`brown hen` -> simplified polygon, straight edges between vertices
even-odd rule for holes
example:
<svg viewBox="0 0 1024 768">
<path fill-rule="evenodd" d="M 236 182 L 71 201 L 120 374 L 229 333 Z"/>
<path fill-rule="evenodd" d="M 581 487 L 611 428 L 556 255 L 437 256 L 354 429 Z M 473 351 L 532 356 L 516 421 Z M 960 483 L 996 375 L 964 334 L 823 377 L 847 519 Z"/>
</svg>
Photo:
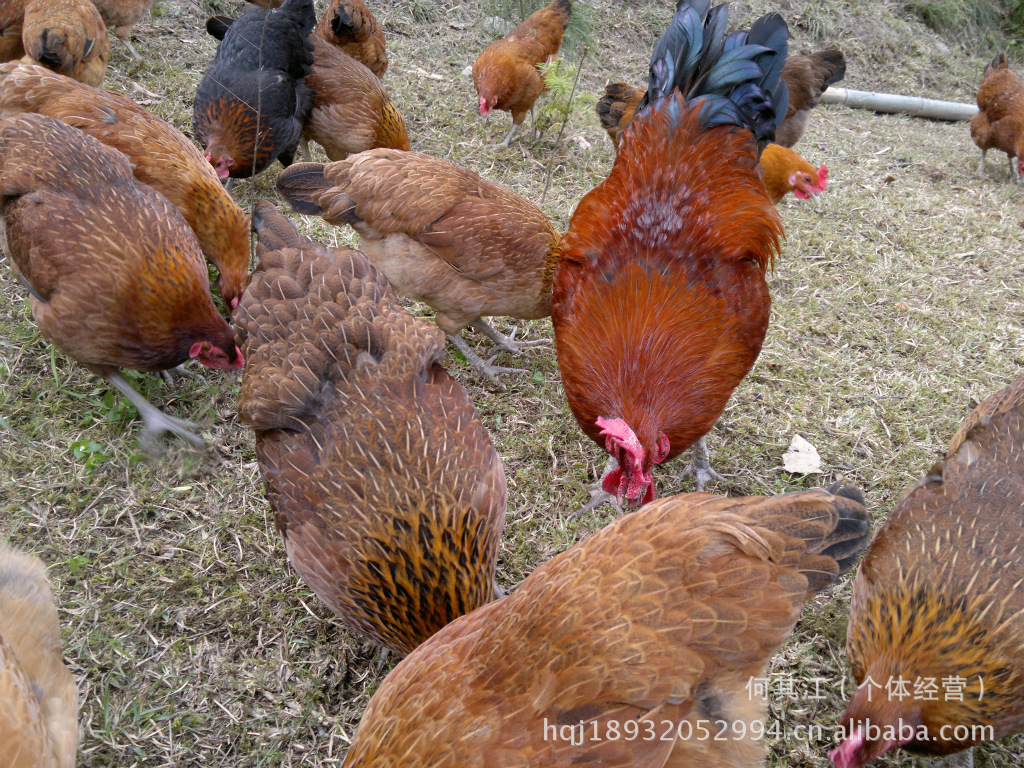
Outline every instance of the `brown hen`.
<svg viewBox="0 0 1024 768">
<path fill-rule="evenodd" d="M 134 166 L 135 178 L 166 196 L 192 228 L 206 257 L 219 271 L 219 289 L 225 301 L 231 309 L 237 305 L 249 267 L 249 219 L 225 190 L 211 166 L 188 139 L 172 126 L 123 95 L 85 86 L 40 68 L 25 64 L 12 63 L 0 66 L 0 119 L 29 111 L 59 119 L 125 154 Z"/>
<path fill-rule="evenodd" d="M 98 86 L 102 84 L 110 54 L 110 41 L 103 21 L 91 0 L 31 0 L 26 7 L 23 22 L 22 40 L 28 58 L 33 62 L 91 86 Z"/>
<path fill-rule="evenodd" d="M 271 204 L 260 202 L 254 222 L 260 238 L 260 262 L 236 314 L 239 337 L 249 359 L 238 402 L 239 417 L 256 431 L 257 456 L 290 562 L 316 594 L 349 624 L 389 648 L 406 654 L 453 619 L 489 601 L 508 495 L 503 468 L 465 390 L 441 368 L 445 339 L 435 327 L 406 313 L 384 277 L 356 250 L 326 248 L 301 237 Z"/>
<path fill-rule="evenodd" d="M 550 316 L 552 276 L 559 252 L 559 236 L 547 216 L 526 199 L 455 164 L 413 152 L 376 149 L 330 165 L 298 164 L 279 175 L 277 188 L 301 213 L 318 214 L 334 225 L 350 224 L 360 235 L 360 246 L 374 265 L 386 275 L 399 294 L 425 302 L 437 310 L 436 322 L 462 353 L 480 372 L 493 379 L 497 373 L 519 371 L 490 365 L 481 360 L 458 334 L 468 325 L 478 329 L 504 349 L 514 352 L 546 342 L 517 342 L 503 336 L 480 318 L 493 315 L 532 319 Z"/>
<path fill-rule="evenodd" d="M 75 681 L 63 661 L 57 612 L 44 564 L 36 557 L 0 545 L 0 764 L 6 768 L 74 768 L 78 741 L 77 711 L 78 699 Z"/>
<path fill-rule="evenodd" d="M 16 273 L 29 292 L 32 311 L 43 335 L 60 349 L 115 386 L 135 405 L 145 422 L 147 436 L 170 430 L 201 447 L 202 441 L 187 430 L 187 423 L 163 414 L 132 388 L 118 372 L 120 366 L 153 372 L 173 368 L 193 357 L 215 369 L 241 368 L 243 360 L 234 343 L 232 331 L 211 302 L 207 269 L 195 237 L 175 208 L 162 195 L 135 180 L 128 158 L 80 131 L 50 117 L 30 114 L 0 120 L 0 206 L 7 249 Z"/>
<path fill-rule="evenodd" d="M 331 161 L 343 160 L 350 155 L 380 147 L 407 150 L 411 149 L 403 117 L 388 96 L 377 76 L 358 61 L 313 34 L 310 39 L 314 46 L 312 68 L 304 80 L 313 93 L 313 108 L 303 130 L 303 141 L 313 140 L 321 145 Z"/>
<path fill-rule="evenodd" d="M 749 694 L 749 678 L 761 676 L 773 651 L 789 637 L 811 592 L 828 587 L 853 564 L 869 538 L 869 518 L 855 488 L 832 494 L 820 489 L 773 497 L 724 498 L 701 493 L 662 499 L 620 519 L 538 568 L 510 595 L 453 622 L 423 644 L 390 673 L 371 700 L 344 763 L 345 768 L 467 768 L 596 765 L 609 766 L 748 768 L 765 762 L 764 702 Z M 699 738 L 700 729 L 726 735 L 724 739 Z"/>
<path fill-rule="evenodd" d="M 479 114 L 486 116 L 494 109 L 510 111 L 514 122 L 502 145 L 508 146 L 517 128 L 524 122 L 526 114 L 532 110 L 536 100 L 545 88 L 545 77 L 536 69 L 539 65 L 554 59 L 560 49 L 564 33 L 571 18 L 571 0 L 553 0 L 549 5 L 535 12 L 503 38 L 490 44 L 480 53 L 473 66 L 473 79 L 479 98 Z"/>
<path fill-rule="evenodd" d="M 106 25 L 114 28 L 114 35 L 123 42 L 132 58 L 136 60 L 141 59 L 131 44 L 130 35 L 133 28 L 150 10 L 157 0 L 93 0 Z"/>
<path fill-rule="evenodd" d="M 28 4 L 29 0 L 5 0 L 0 3 L 0 63 L 20 58 L 25 54 L 22 40 L 22 25 L 25 6 Z"/>
<path fill-rule="evenodd" d="M 983 153 L 976 173 L 983 176 L 986 153 L 990 149 L 1006 152 L 1010 167 L 1011 176 L 1016 183 L 1021 183 L 1021 177 L 1024 170 L 1024 83 L 1009 67 L 1006 52 L 1001 52 L 985 68 L 977 96 L 979 111 L 972 119 L 970 124 L 972 138 Z"/>
<path fill-rule="evenodd" d="M 946 755 L 1024 731 L 1024 558 L 1024 383 L 1022 377 L 981 403 L 967 418 L 952 439 L 946 458 L 904 496 L 874 539 L 856 577 L 847 633 L 847 650 L 857 688 L 840 722 L 847 737 L 830 755 L 837 768 L 856 768 L 897 747 L 919 754 Z"/>
<path fill-rule="evenodd" d="M 388 66 L 388 61 L 383 32 L 372 12 L 361 0 L 332 0 L 331 4 L 320 19 L 315 29 L 317 35 L 364 65 L 379 78 L 383 78 Z"/>
</svg>

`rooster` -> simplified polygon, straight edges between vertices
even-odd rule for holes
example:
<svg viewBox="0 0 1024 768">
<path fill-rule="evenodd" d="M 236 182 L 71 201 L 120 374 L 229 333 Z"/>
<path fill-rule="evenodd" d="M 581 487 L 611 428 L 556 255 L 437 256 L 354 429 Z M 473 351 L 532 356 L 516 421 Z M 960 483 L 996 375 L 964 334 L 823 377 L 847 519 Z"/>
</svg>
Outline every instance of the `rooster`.
<svg viewBox="0 0 1024 768">
<path fill-rule="evenodd" d="M 1001 52 L 985 68 L 977 96 L 979 111 L 972 119 L 970 126 L 972 138 L 983 154 L 976 173 L 983 176 L 986 154 L 989 149 L 994 149 L 1007 153 L 1011 176 L 1019 185 L 1024 169 L 1024 82 L 1009 67 L 1006 52 Z"/>
<path fill-rule="evenodd" d="M 409 315 L 383 276 L 359 251 L 327 248 L 299 235 L 268 201 L 260 201 L 253 220 L 260 240 L 260 262 L 236 314 L 239 337 L 249 359 L 238 402 L 239 417 L 256 430 L 256 453 L 290 561 L 315 592 L 350 625 L 390 648 L 406 654 L 453 619 L 491 600 L 497 553 L 508 496 L 503 468 L 465 390 L 440 366 L 445 337 L 428 322 Z"/>
<path fill-rule="evenodd" d="M 28 59 L 58 73 L 92 86 L 102 85 L 110 53 L 110 41 L 103 20 L 91 0 L 32 0 L 25 8 L 22 37 Z"/>
<path fill-rule="evenodd" d="M 227 30 L 208 24 L 209 33 L 223 37 L 212 63 L 199 85 L 194 101 L 193 124 L 195 135 L 205 149 L 206 157 L 220 178 L 248 177 L 259 173 L 278 158 L 285 167 L 291 164 L 313 102 L 312 94 L 304 80 L 313 61 L 312 44 L 306 39 L 316 22 L 312 0 L 288 0 L 279 9 L 250 11 L 233 22 Z"/>
<path fill-rule="evenodd" d="M 75 680 L 63 661 L 57 612 L 44 565 L 38 558 L 0 545 L 0 766 L 7 768 L 74 768 L 78 742 L 77 710 L 78 698 Z"/>
<path fill-rule="evenodd" d="M 970 749 L 982 740 L 999 740 L 1024 731 L 1024 560 L 1024 377 L 980 403 L 953 436 L 946 457 L 905 495 L 873 540 L 855 579 L 847 633 L 847 651 L 857 687 L 839 723 L 846 737 L 830 755 L 836 768 L 857 768 L 898 747 L 920 755 L 957 755 L 946 764 L 972 764 Z"/>
<path fill-rule="evenodd" d="M 316 26 L 316 34 L 365 66 L 379 78 L 383 78 L 388 66 L 388 62 L 383 31 L 370 9 L 360 0 L 333 0 Z"/>
<path fill-rule="evenodd" d="M 56 118 L 88 134 L 129 157 L 136 178 L 164 195 L 179 211 L 192 228 L 206 257 L 219 271 L 219 289 L 224 300 L 232 310 L 237 305 L 249 267 L 249 219 L 233 200 L 202 155 L 181 132 L 123 95 L 90 87 L 36 66 L 13 62 L 0 66 L 0 118 L 31 111 Z"/>
<path fill-rule="evenodd" d="M 160 194 L 135 180 L 128 158 L 84 133 L 48 116 L 26 114 L 0 120 L 0 229 L 16 275 L 28 291 L 32 312 L 44 337 L 122 392 L 141 413 L 148 438 L 170 431 L 201 447 L 204 442 L 188 430 L 189 423 L 166 415 L 146 400 L 119 373 L 120 366 L 153 372 L 171 369 L 193 358 L 214 369 L 240 369 L 245 361 L 235 345 L 233 332 L 212 304 L 207 268 L 195 237 L 177 210 Z"/>
<path fill-rule="evenodd" d="M 699 440 L 717 422 L 731 394 L 755 363 L 768 327 L 770 300 L 765 274 L 779 250 L 784 228 L 759 176 L 758 158 L 786 107 L 787 93 L 780 79 L 787 48 L 788 27 L 777 13 L 760 18 L 749 31 L 725 35 L 726 5 L 710 10 L 708 0 L 684 0 L 653 52 L 648 93 L 622 138 L 610 177 L 581 200 L 562 242 L 563 251 L 555 274 L 552 314 L 558 358 L 566 397 L 580 428 L 612 456 L 591 506 L 613 497 L 617 502 L 644 503 L 654 498 L 652 467 L 698 443 L 691 467 L 699 489 L 715 475 Z"/>
<path fill-rule="evenodd" d="M 826 588 L 855 563 L 870 534 L 870 518 L 856 489 L 798 491 L 775 497 L 722 498 L 708 494 L 688 494 L 660 500 L 618 520 L 538 568 L 511 594 L 450 623 L 396 666 L 371 699 L 344 762 L 345 768 L 460 768 L 490 766 L 569 768 L 574 766 L 751 768 L 764 765 L 767 749 L 764 734 L 765 704 L 749 695 L 751 679 L 762 676 L 771 655 L 789 636 L 812 592 Z M 721 738 L 698 737 L 702 725 Z"/>
<path fill-rule="evenodd" d="M 534 13 L 503 38 L 488 45 L 480 54 L 474 64 L 472 72 L 475 87 L 479 97 L 479 113 L 486 117 L 494 109 L 509 111 L 513 119 L 513 126 L 501 145 L 508 146 L 514 134 L 545 88 L 545 78 L 536 67 L 553 59 L 560 49 L 564 33 L 571 18 L 571 0 L 552 0 L 551 4 Z"/>
</svg>

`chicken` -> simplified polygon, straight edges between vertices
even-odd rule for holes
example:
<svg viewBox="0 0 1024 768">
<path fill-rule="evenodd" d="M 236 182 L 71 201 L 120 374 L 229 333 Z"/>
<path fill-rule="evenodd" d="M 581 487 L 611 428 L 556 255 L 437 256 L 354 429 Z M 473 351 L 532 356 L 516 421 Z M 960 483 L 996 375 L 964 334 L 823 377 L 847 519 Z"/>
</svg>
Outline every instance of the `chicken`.
<svg viewBox="0 0 1024 768">
<path fill-rule="evenodd" d="M 173 368 L 193 357 L 216 369 L 241 368 L 244 359 L 235 346 L 231 329 L 212 304 L 206 267 L 199 246 L 185 221 L 164 197 L 134 179 L 128 158 L 80 131 L 50 117 L 28 114 L 0 120 L 0 208 L 7 251 L 18 277 L 30 293 L 30 307 L 44 337 L 94 373 L 108 380 L 134 404 L 145 422 L 147 438 L 168 430 L 200 446 L 204 444 L 183 421 L 165 415 L 136 392 L 117 370 L 122 366 L 152 372 Z"/>
<path fill-rule="evenodd" d="M 364 65 L 378 77 L 382 78 L 388 68 L 388 62 L 383 32 L 372 12 L 361 0 L 332 0 L 331 4 L 320 19 L 316 27 L 317 35 Z"/>
<path fill-rule="evenodd" d="M 194 101 L 193 124 L 195 136 L 205 149 L 206 157 L 220 178 L 249 177 L 262 171 L 278 158 L 284 166 L 290 165 L 312 106 L 312 93 L 303 81 L 312 63 L 312 44 L 306 39 L 316 22 L 312 0 L 288 0 L 279 10 L 251 10 L 235 21 L 225 35 L 209 68 L 200 82 Z"/>
<path fill-rule="evenodd" d="M 384 273 L 399 294 L 427 303 L 437 311 L 436 322 L 473 366 L 493 380 L 498 373 L 523 371 L 494 366 L 481 360 L 458 334 L 468 325 L 480 330 L 506 351 L 516 352 L 546 341 L 518 342 L 505 337 L 482 320 L 482 316 L 499 315 L 535 320 L 551 314 L 551 281 L 559 250 L 559 236 L 548 218 L 531 203 L 511 191 L 453 163 L 412 152 L 376 148 L 331 165 L 297 164 L 278 176 L 278 190 L 302 213 L 322 215 L 327 222 L 337 225 L 349 224 L 360 234 L 360 246 L 374 265 Z"/>
<path fill-rule="evenodd" d="M 136 179 L 160 192 L 175 206 L 193 230 L 206 257 L 219 271 L 219 288 L 225 303 L 233 309 L 240 298 L 249 265 L 249 220 L 224 189 L 212 168 L 190 141 L 175 128 L 122 95 L 86 86 L 38 67 L 17 62 L 0 66 L 0 118 L 27 112 L 39 113 L 61 120 L 128 156 Z"/>
<path fill-rule="evenodd" d="M 690 494 L 663 499 L 619 519 L 537 569 L 511 594 L 449 624 L 397 665 L 371 699 L 345 761 L 345 768 L 404 765 L 408 768 L 568 766 L 706 766 L 742 768 L 765 764 L 765 702 L 749 695 L 749 679 L 762 675 L 771 655 L 790 635 L 811 593 L 826 588 L 853 565 L 867 542 L 871 522 L 857 489 L 845 488 L 833 494 L 818 489 L 777 496 L 729 499 L 708 494 Z M 699 727 L 727 738 L 699 738 Z"/>
<path fill-rule="evenodd" d="M 406 654 L 452 620 L 490 600 L 508 493 L 503 468 L 465 390 L 440 367 L 445 341 L 435 327 L 406 313 L 383 275 L 358 251 L 322 247 L 299 235 L 269 202 L 261 201 L 254 216 L 262 257 L 236 315 L 239 338 L 249 360 L 237 405 L 240 419 L 255 429 L 257 457 L 290 561 L 312 590 L 350 625 L 388 648 Z"/>
<path fill-rule="evenodd" d="M 985 68 L 977 96 L 979 111 L 972 119 L 970 125 L 972 138 L 983 153 L 976 173 L 983 176 L 986 154 L 989 149 L 995 149 L 1006 153 L 1009 161 L 1011 176 L 1016 183 L 1021 183 L 1021 177 L 1024 172 L 1024 83 L 1009 67 L 1006 52 L 1001 52 Z"/>
<path fill-rule="evenodd" d="M 511 112 L 513 120 L 512 128 L 501 145 L 508 146 L 518 127 L 524 122 L 526 114 L 532 110 L 537 99 L 545 87 L 545 78 L 536 67 L 554 59 L 560 49 L 564 32 L 569 23 L 571 15 L 571 0 L 553 0 L 549 5 L 535 12 L 503 38 L 490 44 L 480 53 L 473 66 L 473 80 L 479 99 L 479 113 L 486 117 L 495 109 Z"/>
<path fill-rule="evenodd" d="M 613 82 L 606 85 L 605 94 L 597 103 L 595 109 L 601 124 L 608 134 L 614 147 L 618 150 L 621 133 L 631 122 L 636 109 L 645 95 L 645 91 L 623 82 Z"/>
<path fill-rule="evenodd" d="M 988 740 L 997 740 L 1024 731 L 1024 562 L 1019 554 L 1024 547 L 1024 377 L 984 401 L 968 417 L 952 439 L 945 460 L 935 465 L 900 501 L 871 544 L 855 580 L 847 634 L 847 650 L 857 688 L 839 723 L 847 737 L 829 754 L 837 768 L 856 768 L 897 747 L 919 754 L 948 755 Z"/>
<path fill-rule="evenodd" d="M 22 25 L 25 6 L 28 4 L 29 0 L 5 0 L 0 3 L 0 63 L 21 58 L 25 53 L 22 41 Z"/>
<path fill-rule="evenodd" d="M 78 698 L 75 680 L 63 662 L 57 612 L 44 565 L 37 557 L 0 545 L 0 764 L 6 768 L 75 768 L 78 739 L 77 713 Z"/>
<path fill-rule="evenodd" d="M 114 35 L 123 42 L 131 57 L 136 60 L 140 58 L 131 43 L 130 36 L 132 27 L 140 21 L 150 10 L 157 0 L 93 0 L 93 1 L 106 25 L 114 28 Z"/>
<path fill-rule="evenodd" d="M 823 163 L 817 170 L 792 149 L 773 143 L 766 146 L 760 158 L 765 186 L 772 204 L 778 204 L 790 191 L 799 199 L 817 199 L 827 186 L 828 168 Z"/>
<path fill-rule="evenodd" d="M 349 155 L 380 147 L 407 150 L 411 149 L 403 117 L 391 101 L 377 76 L 358 61 L 314 35 L 310 38 L 314 46 L 314 62 L 305 83 L 313 91 L 313 107 L 303 132 L 303 141 L 313 140 L 323 146 L 330 161 L 343 160 Z"/>
<path fill-rule="evenodd" d="M 845 74 L 845 60 L 841 51 L 831 50 L 808 55 L 788 57 L 783 68 L 782 76 L 789 93 L 789 104 L 786 117 L 777 127 L 775 143 L 789 149 L 804 135 L 809 119 L 809 111 L 820 102 L 821 95 L 830 85 L 841 80 Z M 613 82 L 606 86 L 605 94 L 596 104 L 596 114 L 617 150 L 620 135 L 632 119 L 635 110 L 646 92 L 622 82 Z"/>
<path fill-rule="evenodd" d="M 110 42 L 103 21 L 91 0 L 31 0 L 25 8 L 22 37 L 27 56 L 33 62 L 91 86 L 98 86 L 102 84 L 110 54 Z"/>
<path fill-rule="evenodd" d="M 805 134 L 810 119 L 810 112 L 819 102 L 822 94 L 832 85 L 842 80 L 845 75 L 845 57 L 840 50 L 826 50 L 807 55 L 789 56 L 783 71 L 783 77 L 789 92 L 789 103 L 785 117 L 776 130 L 775 143 L 787 148 L 793 147 Z"/>
<path fill-rule="evenodd" d="M 725 37 L 726 5 L 710 11 L 708 0 L 683 0 L 651 57 L 651 88 L 622 139 L 610 176 L 580 202 L 571 220 L 555 275 L 552 314 L 560 372 L 570 408 L 582 430 L 613 457 L 590 507 L 607 500 L 642 504 L 654 497 L 652 467 L 675 456 L 699 440 L 718 420 L 731 394 L 755 363 L 767 330 L 771 305 L 765 273 L 777 254 L 784 228 L 759 176 L 758 157 L 786 104 L 785 84 L 779 84 L 789 30 L 777 13 L 760 18 L 750 30 Z M 700 442 L 691 465 L 699 489 L 714 476 Z M 691 66 L 672 66 L 693 46 L 701 47 L 701 24 L 706 56 L 691 55 Z M 730 48 L 730 59 L 718 66 L 723 43 Z M 697 83 L 681 94 L 674 91 L 686 83 Z"/>
</svg>

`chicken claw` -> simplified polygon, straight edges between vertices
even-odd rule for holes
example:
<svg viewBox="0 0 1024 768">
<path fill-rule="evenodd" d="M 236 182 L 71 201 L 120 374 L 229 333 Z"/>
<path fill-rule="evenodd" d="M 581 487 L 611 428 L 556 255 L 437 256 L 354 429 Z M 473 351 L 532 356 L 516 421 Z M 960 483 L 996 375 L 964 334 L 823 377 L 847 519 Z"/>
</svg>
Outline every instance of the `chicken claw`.
<svg viewBox="0 0 1024 768">
<path fill-rule="evenodd" d="M 621 516 L 623 510 L 616 496 L 604 490 L 603 485 L 604 479 L 609 473 L 618 468 L 618 463 L 615 458 L 609 457 L 601 477 L 589 490 L 592 499 L 582 507 L 569 515 L 567 520 L 574 520 L 585 512 L 593 510 L 605 503 L 610 503 Z"/>
<path fill-rule="evenodd" d="M 136 408 L 144 423 L 143 444 L 148 448 L 154 448 L 158 443 L 158 438 L 165 432 L 171 432 L 188 441 L 196 448 L 206 448 L 205 442 L 188 430 L 199 428 L 198 424 L 167 415 L 161 411 L 138 392 L 117 372 L 107 378 Z"/>
<path fill-rule="evenodd" d="M 171 369 L 159 371 L 161 376 L 170 389 L 173 385 L 173 375 L 178 375 L 185 378 L 199 381 L 201 384 L 206 385 L 208 384 L 207 380 L 201 375 L 185 368 L 183 363 Z"/>
<path fill-rule="evenodd" d="M 528 369 L 508 368 L 493 365 L 496 355 L 486 362 L 479 357 L 460 336 L 446 334 L 450 340 L 476 370 L 503 390 L 507 389 L 498 379 L 496 375 L 506 373 L 530 373 Z"/>
<path fill-rule="evenodd" d="M 515 335 L 519 328 L 514 328 L 511 334 L 506 337 L 482 319 L 478 319 L 469 324 L 474 328 L 485 334 L 495 343 L 497 347 L 512 354 L 516 354 L 533 347 L 550 345 L 551 341 L 547 339 L 542 339 L 530 341 L 515 341 Z"/>
<path fill-rule="evenodd" d="M 713 470 L 710 463 L 704 435 L 693 446 L 691 450 L 691 462 L 676 478 L 681 479 L 693 474 L 697 492 L 703 492 L 706 484 L 711 480 L 724 481 L 723 477 Z"/>
</svg>

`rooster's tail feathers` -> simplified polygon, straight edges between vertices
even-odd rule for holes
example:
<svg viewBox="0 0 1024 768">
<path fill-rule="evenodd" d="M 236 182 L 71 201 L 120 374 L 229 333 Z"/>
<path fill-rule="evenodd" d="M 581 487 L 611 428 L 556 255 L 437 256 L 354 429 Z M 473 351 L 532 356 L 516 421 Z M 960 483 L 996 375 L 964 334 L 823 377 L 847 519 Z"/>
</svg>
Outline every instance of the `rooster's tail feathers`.
<svg viewBox="0 0 1024 768">
<path fill-rule="evenodd" d="M 705 127 L 733 124 L 750 129 L 761 146 L 774 139 L 776 125 L 785 114 L 788 103 L 788 90 L 781 78 L 787 52 L 789 33 L 785 21 L 775 12 L 758 19 L 748 32 L 740 31 L 725 35 L 728 18 L 727 6 L 723 5 L 710 9 L 710 0 L 680 0 L 669 28 L 656 43 L 651 59 L 648 93 L 636 112 L 643 112 L 651 103 L 656 106 L 678 88 L 688 103 L 700 97 L 705 99 L 700 119 Z"/>
</svg>

